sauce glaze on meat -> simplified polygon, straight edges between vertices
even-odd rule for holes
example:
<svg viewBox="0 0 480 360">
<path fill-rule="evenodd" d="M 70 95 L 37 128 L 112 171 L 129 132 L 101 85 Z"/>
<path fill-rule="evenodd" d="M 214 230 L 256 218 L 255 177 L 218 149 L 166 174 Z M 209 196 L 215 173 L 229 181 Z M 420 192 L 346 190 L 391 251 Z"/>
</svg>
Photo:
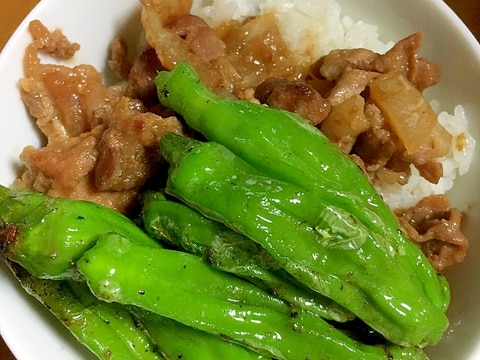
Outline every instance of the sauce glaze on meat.
<svg viewBox="0 0 480 360">
<path fill-rule="evenodd" d="M 187 133 L 173 113 L 158 103 L 154 82 L 157 71 L 171 68 L 179 61 L 189 61 L 211 89 L 221 94 L 296 112 L 316 126 L 346 154 L 355 160 L 371 180 L 404 183 L 410 175 L 410 165 L 415 166 L 423 177 L 434 183 L 442 176 L 442 166 L 437 160 L 449 150 L 451 135 L 437 123 L 435 114 L 422 94 L 423 90 L 437 83 L 442 75 L 439 65 L 418 56 L 424 34 L 415 33 L 399 41 L 386 54 L 378 54 L 366 49 L 337 49 L 309 64 L 297 62 L 282 38 L 273 13 L 239 22 L 232 20 L 213 29 L 202 19 L 189 13 L 189 8 L 180 4 L 171 9 L 155 8 L 154 2 L 143 12 L 146 44 L 132 65 L 127 61 L 128 49 L 120 38 L 112 42 L 110 65 L 120 78 L 117 85 L 103 86 L 101 74 L 87 64 L 71 67 L 41 63 L 38 52 L 46 52 L 60 58 L 70 58 L 80 46 L 70 43 L 60 31 L 49 32 L 39 21 L 32 22 L 30 29 L 34 39 L 26 51 L 25 76 L 20 82 L 23 100 L 46 139 L 46 145 L 40 148 L 26 147 L 20 156 L 26 168 L 15 186 L 37 190 L 50 195 L 83 199 L 99 202 L 125 213 L 131 212 L 138 200 L 138 196 L 152 178 L 162 173 L 162 161 L 156 148 L 160 138 L 165 132 Z M 399 221 L 410 236 L 422 249 L 439 272 L 464 259 L 469 243 L 460 230 L 462 215 L 458 210 L 451 208 L 445 196 L 426 198 L 410 209 L 397 209 Z"/>
</svg>

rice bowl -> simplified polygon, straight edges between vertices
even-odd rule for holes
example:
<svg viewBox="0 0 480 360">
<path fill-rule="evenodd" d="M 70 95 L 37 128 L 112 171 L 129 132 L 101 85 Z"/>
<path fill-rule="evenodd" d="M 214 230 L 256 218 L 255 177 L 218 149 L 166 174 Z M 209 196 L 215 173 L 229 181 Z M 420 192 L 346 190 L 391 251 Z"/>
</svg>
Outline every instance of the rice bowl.
<svg viewBox="0 0 480 360">
<path fill-rule="evenodd" d="M 480 130 L 476 121 L 480 112 L 476 97 L 480 76 L 477 65 L 480 60 L 478 43 L 453 13 L 441 1 L 425 4 L 416 2 L 397 4 L 381 1 L 368 1 L 367 6 L 345 1 L 338 1 L 349 18 L 345 21 L 350 25 L 362 20 L 366 23 L 376 25 L 382 41 L 388 42 L 418 30 L 424 31 L 427 36 L 422 53 L 440 63 L 444 69 L 443 80 L 427 94 L 432 99 L 439 99 L 440 110 L 458 114 L 462 118 L 462 109 L 455 109 L 456 104 L 462 104 L 469 121 L 469 130 L 474 138 L 480 138 Z M 479 214 L 479 195 L 475 180 L 479 176 L 478 152 L 477 148 L 469 173 L 456 179 L 454 188 L 448 193 L 453 204 L 468 212 L 466 231 L 472 240 L 471 252 L 464 263 L 456 266 L 447 274 L 452 286 L 452 305 L 450 310 L 451 328 L 442 343 L 428 351 L 433 359 L 475 359 L 479 354 L 477 343 L 480 338 L 480 325 L 472 322 L 479 310 L 468 299 L 476 297 L 479 275 L 475 265 L 479 251 L 474 236 L 479 225 L 476 219 Z M 65 336 L 62 326 L 51 325 L 51 318 L 23 295 L 2 265 L 1 281 L 4 291 L 0 300 L 2 312 L 0 327 L 1 333 L 19 359 L 42 358 L 55 353 L 65 359 L 84 358 L 89 356 L 80 347 Z M 110 1 L 99 4 L 84 4 L 87 9 L 97 8 L 96 14 L 98 18 L 88 33 L 76 28 L 74 21 L 69 21 L 69 16 L 78 17 L 65 10 L 74 4 L 50 0 L 44 2 L 30 15 L 29 19 L 39 18 L 49 26 L 60 27 L 68 37 L 81 44 L 82 48 L 75 61 L 79 63 L 91 63 L 99 69 L 104 69 L 108 45 L 115 32 L 124 30 L 125 19 L 138 19 L 137 1 Z M 1 107 L 5 113 L 4 118 L 14 117 L 19 119 L 14 131 L 17 137 L 2 141 L 3 165 L 1 183 L 9 186 L 15 176 L 14 167 L 18 162 L 18 154 L 26 144 L 38 144 L 38 138 L 31 126 L 22 104 L 18 98 L 16 83 L 22 72 L 21 65 L 24 49 L 29 40 L 25 22 L 1 55 L 0 72 L 5 82 L 2 86 Z M 2 134 L 12 133 L 12 125 L 1 122 Z M 448 54 L 468 54 L 463 57 L 461 67 L 457 62 L 459 58 Z M 66 15 L 61 20 L 54 14 L 64 8 Z M 26 340 L 33 345 L 26 349 L 22 346 Z M 37 337 L 38 329 L 46 329 L 41 337 Z M 431 20 L 426 19 L 421 15 L 429 12 Z M 90 49 L 91 40 L 95 38 L 95 47 Z M 439 18 L 442 22 L 442 29 L 438 28 Z M 387 14 L 395 14 L 391 20 Z"/>
</svg>

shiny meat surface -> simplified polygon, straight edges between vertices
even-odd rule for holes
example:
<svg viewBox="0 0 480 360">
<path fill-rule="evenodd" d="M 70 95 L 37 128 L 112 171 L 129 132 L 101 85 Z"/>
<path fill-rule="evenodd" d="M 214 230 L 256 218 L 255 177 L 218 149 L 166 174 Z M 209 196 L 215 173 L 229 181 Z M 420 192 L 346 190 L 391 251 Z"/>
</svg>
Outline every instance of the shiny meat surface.
<svg viewBox="0 0 480 360">
<path fill-rule="evenodd" d="M 161 163 L 156 144 L 165 132 L 182 133 L 181 123 L 174 117 L 164 118 L 147 110 L 141 101 L 125 96 L 126 89 L 121 86 L 103 86 L 101 75 L 92 66 L 82 65 L 71 68 L 60 65 L 42 64 L 37 52 L 46 51 L 53 55 L 71 56 L 78 48 L 58 33 L 51 33 L 39 22 L 33 22 L 31 27 L 34 40 L 27 50 L 25 66 L 25 78 L 21 79 L 22 98 L 46 140 L 45 146 L 38 149 L 28 146 L 20 155 L 26 169 L 14 186 L 34 189 L 53 196 L 76 198 L 94 201 L 124 212 L 129 212 L 136 204 L 138 195 L 145 184 L 157 171 Z M 115 64 L 127 64 L 120 59 L 117 46 Z M 118 68 L 124 73 L 128 67 L 123 65 Z M 131 68 L 138 69 L 138 65 Z"/>
<path fill-rule="evenodd" d="M 185 61 L 192 65 L 199 74 L 203 82 L 214 91 L 228 96 L 232 95 L 244 99 L 249 97 L 251 89 L 270 77 L 280 77 L 292 80 L 300 73 L 300 65 L 294 62 L 293 57 L 281 35 L 277 24 L 275 14 L 270 13 L 260 17 L 248 18 L 241 22 L 235 21 L 229 21 L 214 29 L 209 28 L 205 21 L 200 18 L 190 14 L 188 6 L 179 6 L 165 7 L 162 2 L 153 1 L 143 8 L 142 22 L 145 29 L 147 42 L 154 48 L 161 63 L 166 69 L 172 69 L 178 61 Z"/>
<path fill-rule="evenodd" d="M 461 231 L 460 226 L 462 219 L 462 215 L 459 210 L 450 208 L 447 198 L 443 195 L 433 195 L 423 199 L 414 207 L 406 210 L 397 214 L 401 224 L 413 241 L 417 243 L 428 258 L 437 271 L 442 272 L 448 267 L 452 265 L 463 261 L 467 253 L 469 246 L 469 241 Z"/>
<path fill-rule="evenodd" d="M 145 12 L 143 17 L 147 42 L 131 64 L 127 61 L 128 48 L 120 38 L 112 41 L 109 65 L 121 80 L 118 85 L 104 86 L 99 72 L 87 65 L 69 67 L 41 63 L 38 54 L 41 50 L 64 59 L 72 56 L 79 46 L 71 43 L 59 32 L 49 32 L 39 21 L 31 24 L 34 40 L 26 51 L 25 78 L 20 80 L 23 100 L 46 138 L 45 146 L 38 149 L 27 147 L 20 156 L 26 168 L 15 186 L 35 189 L 50 195 L 92 200 L 126 213 L 131 211 L 149 180 L 164 173 L 157 146 L 159 140 L 165 132 L 184 133 L 185 129 L 172 111 L 161 106 L 157 99 L 154 80 L 158 71 L 171 68 L 178 61 L 189 61 L 209 88 L 220 94 L 260 103 L 298 113 L 316 126 L 346 154 L 356 161 L 373 183 L 377 181 L 404 184 L 411 174 L 411 165 L 415 166 L 423 177 L 434 183 L 443 175 L 443 169 L 437 159 L 449 150 L 451 137 L 440 124 L 421 91 L 439 81 L 441 72 L 439 67 L 418 55 L 423 37 L 423 33 L 415 33 L 399 41 L 384 55 L 364 49 L 341 49 L 332 51 L 312 64 L 293 64 L 272 13 L 240 22 L 228 22 L 215 29 L 210 28 L 204 21 L 179 7 L 172 14 L 158 9 L 153 13 Z M 402 225 L 439 271 L 463 259 L 468 248 L 468 241 L 460 231 L 461 213 L 450 207 L 446 198 L 425 198 L 416 206 L 398 214 Z"/>
<path fill-rule="evenodd" d="M 382 73 L 397 71 L 402 72 L 413 85 L 421 91 L 428 87 L 435 85 L 440 80 L 441 74 L 441 69 L 439 65 L 419 56 L 419 52 L 425 35 L 421 32 L 417 32 L 399 41 L 388 51 L 384 54 L 378 54 L 366 49 L 345 49 L 333 50 L 327 55 L 318 60 L 313 66 L 320 75 L 330 81 L 336 81 L 344 74 L 354 69 Z"/>
<path fill-rule="evenodd" d="M 279 108 L 297 113 L 303 117 L 309 120 L 312 124 L 316 125 L 322 122 L 331 110 L 331 103 L 325 99 L 312 87 L 302 82 L 289 80 L 275 77 L 272 77 L 259 84 L 256 88 L 254 96 L 262 103 L 267 104 L 272 107 Z"/>
<path fill-rule="evenodd" d="M 443 169 L 437 159 L 446 154 L 450 146 L 451 136 L 437 122 L 436 115 L 422 94 L 423 89 L 439 81 L 441 72 L 437 65 L 418 56 L 424 33 L 418 32 L 400 40 L 386 54 L 378 54 L 366 49 L 335 49 L 312 64 L 308 76 L 296 81 L 288 81 L 275 78 L 266 80 L 256 89 L 255 96 L 262 102 L 274 107 L 297 112 L 322 130 L 328 138 L 347 154 L 359 156 L 372 181 L 382 181 L 404 183 L 412 173 L 409 165 L 413 164 L 424 178 L 433 183 L 437 183 L 443 174 Z"/>
</svg>

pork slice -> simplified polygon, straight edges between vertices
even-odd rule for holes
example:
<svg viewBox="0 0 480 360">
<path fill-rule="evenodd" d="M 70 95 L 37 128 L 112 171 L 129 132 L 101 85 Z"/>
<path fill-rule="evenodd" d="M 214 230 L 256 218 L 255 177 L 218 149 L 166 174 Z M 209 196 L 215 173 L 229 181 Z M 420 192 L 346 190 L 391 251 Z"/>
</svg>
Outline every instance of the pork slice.
<svg viewBox="0 0 480 360">
<path fill-rule="evenodd" d="M 320 124 L 327 116 L 331 109 L 329 101 L 325 99 L 312 87 L 302 82 L 288 80 L 276 77 L 273 77 L 266 80 L 256 87 L 255 92 L 255 97 L 262 103 L 267 104 L 272 107 L 294 112 L 305 118 L 314 125 Z"/>
</svg>

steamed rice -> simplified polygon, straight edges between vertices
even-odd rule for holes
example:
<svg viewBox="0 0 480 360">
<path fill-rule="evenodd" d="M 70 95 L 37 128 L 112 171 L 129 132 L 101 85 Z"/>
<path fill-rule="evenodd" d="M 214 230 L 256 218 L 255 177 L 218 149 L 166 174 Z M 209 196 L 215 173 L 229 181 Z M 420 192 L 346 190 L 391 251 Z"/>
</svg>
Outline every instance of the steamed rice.
<svg viewBox="0 0 480 360">
<path fill-rule="evenodd" d="M 256 16 L 275 11 L 282 36 L 291 49 L 300 57 L 310 63 L 334 49 L 364 47 L 380 53 L 387 51 L 394 43 L 385 44 L 379 40 L 377 28 L 362 21 L 354 22 L 350 17 L 341 15 L 341 6 L 334 0 L 313 1 L 303 0 L 256 0 L 252 1 L 222 0 L 194 0 L 191 12 L 203 18 L 209 25 L 214 26 L 230 19 L 241 20 L 251 16 Z"/>
<path fill-rule="evenodd" d="M 194 0 L 191 13 L 203 18 L 209 25 L 214 26 L 230 19 L 241 20 L 251 16 L 258 16 L 275 10 L 282 36 L 293 52 L 305 62 L 312 62 L 334 49 L 345 48 L 366 48 L 379 53 L 384 53 L 390 49 L 394 42 L 385 43 L 380 41 L 377 27 L 361 21 L 355 22 L 349 17 L 342 14 L 341 7 L 335 0 L 312 1 L 303 0 Z M 450 152 L 439 160 L 443 167 L 443 175 L 437 184 L 430 183 L 420 175 L 417 169 L 411 164 L 411 175 L 407 183 L 403 185 L 386 183 L 379 180 L 374 183 L 375 187 L 392 209 L 403 208 L 413 206 L 423 197 L 435 194 L 444 194 L 453 187 L 454 180 L 468 171 L 471 163 L 476 143 L 468 131 L 468 122 L 461 104 L 455 107 L 453 114 L 445 112 L 438 113 L 438 102 L 432 100 L 432 108 L 437 111 L 439 123 L 452 135 L 452 143 Z"/>
<path fill-rule="evenodd" d="M 405 185 L 381 183 L 382 182 L 374 183 L 375 187 L 392 209 L 403 208 L 414 206 L 422 197 L 434 194 L 444 194 L 453 187 L 456 177 L 461 176 L 468 172 L 471 164 L 476 143 L 474 139 L 468 131 L 468 122 L 462 105 L 457 105 L 452 115 L 445 111 L 438 114 L 438 121 L 452 136 L 452 143 L 450 152 L 439 160 L 443 168 L 443 175 L 437 184 L 430 183 L 420 175 L 417 169 L 411 164 L 411 175 L 408 181 Z M 432 108 L 438 109 L 438 102 L 432 100 Z"/>
</svg>

